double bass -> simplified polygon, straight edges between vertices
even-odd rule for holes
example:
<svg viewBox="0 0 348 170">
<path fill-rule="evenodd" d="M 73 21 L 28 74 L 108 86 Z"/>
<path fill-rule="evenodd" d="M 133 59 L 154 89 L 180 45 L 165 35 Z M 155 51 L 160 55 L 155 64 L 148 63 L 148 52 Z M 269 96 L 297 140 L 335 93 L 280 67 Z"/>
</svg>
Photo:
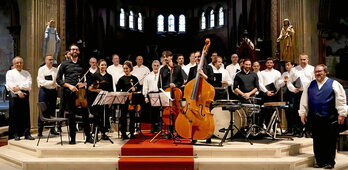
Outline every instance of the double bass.
<svg viewBox="0 0 348 170">
<path fill-rule="evenodd" d="M 196 77 L 187 83 L 184 90 L 184 97 L 186 100 L 186 105 L 184 106 L 183 113 L 179 114 L 175 122 L 175 129 L 179 135 L 185 138 L 189 138 L 195 140 L 209 139 L 213 135 L 215 126 L 213 116 L 210 111 L 210 106 L 214 99 L 215 93 L 214 87 L 211 85 L 204 79 L 200 76 L 199 71 L 197 71 Z M 199 69 L 197 70 L 203 69 L 204 60 L 208 50 L 210 46 L 210 39 L 207 38 L 205 41 L 205 45 L 202 51 L 201 59 L 199 65 L 196 67 Z"/>
</svg>

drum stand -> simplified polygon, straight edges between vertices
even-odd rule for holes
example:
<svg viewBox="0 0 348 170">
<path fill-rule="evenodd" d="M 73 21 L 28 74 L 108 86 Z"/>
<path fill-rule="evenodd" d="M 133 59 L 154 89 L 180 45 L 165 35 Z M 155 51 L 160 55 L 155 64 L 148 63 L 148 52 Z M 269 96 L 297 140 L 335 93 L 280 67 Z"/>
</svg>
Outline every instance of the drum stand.
<svg viewBox="0 0 348 170">
<path fill-rule="evenodd" d="M 224 128 L 219 130 L 221 133 L 221 131 L 223 132 L 224 131 L 225 133 L 219 144 L 219 146 L 222 146 L 226 139 L 229 133 L 230 131 L 231 133 L 231 139 L 230 137 L 231 141 L 233 136 L 233 131 L 235 127 L 239 133 L 243 135 L 248 142 L 252 145 L 254 144 L 248 139 L 248 138 L 234 123 L 234 112 L 239 109 L 240 109 L 240 106 L 236 107 L 235 105 L 228 105 L 230 106 L 225 106 L 224 105 L 223 110 L 229 110 L 230 112 L 231 117 L 230 122 L 228 129 L 226 129 Z"/>
<path fill-rule="evenodd" d="M 276 139 L 277 132 L 276 132 L 278 124 L 279 122 L 280 128 L 280 135 L 283 135 L 281 124 L 281 122 L 279 114 L 279 109 L 277 108 L 286 108 L 286 106 L 281 105 L 279 106 L 267 106 L 265 107 L 270 107 L 275 109 L 271 117 L 269 124 L 268 123 L 266 131 L 269 132 L 270 132 L 273 127 L 273 139 Z M 288 137 L 289 140 L 294 140 L 290 137 Z"/>
<path fill-rule="evenodd" d="M 250 138 L 248 137 L 252 134 L 258 134 L 260 132 L 265 132 L 268 136 L 272 138 L 272 140 L 276 139 L 269 133 L 270 132 L 266 130 L 268 129 L 263 129 L 265 128 L 258 126 L 260 125 L 255 124 L 255 113 L 253 113 L 253 119 L 248 128 L 247 128 L 248 130 L 246 136 L 246 138 Z"/>
</svg>

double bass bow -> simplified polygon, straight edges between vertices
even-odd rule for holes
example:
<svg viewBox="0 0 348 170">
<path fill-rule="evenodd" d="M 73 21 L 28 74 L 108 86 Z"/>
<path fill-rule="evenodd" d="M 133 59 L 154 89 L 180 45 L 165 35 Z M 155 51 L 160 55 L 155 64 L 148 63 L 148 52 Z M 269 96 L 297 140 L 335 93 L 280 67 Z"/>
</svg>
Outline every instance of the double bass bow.
<svg viewBox="0 0 348 170">
<path fill-rule="evenodd" d="M 205 45 L 203 48 L 200 62 L 197 68 L 198 68 L 195 79 L 193 79 L 186 84 L 184 92 L 184 97 L 186 100 L 186 105 L 184 106 L 183 113 L 179 114 L 175 122 L 175 129 L 179 135 L 185 138 L 189 138 L 195 140 L 199 140 L 206 139 L 210 138 L 213 134 L 215 126 L 213 116 L 210 111 L 210 106 L 213 101 L 215 95 L 215 91 L 213 86 L 208 83 L 205 79 L 201 77 L 199 72 L 203 69 L 204 60 L 208 50 L 210 46 L 210 39 L 207 38 L 205 41 Z"/>
</svg>

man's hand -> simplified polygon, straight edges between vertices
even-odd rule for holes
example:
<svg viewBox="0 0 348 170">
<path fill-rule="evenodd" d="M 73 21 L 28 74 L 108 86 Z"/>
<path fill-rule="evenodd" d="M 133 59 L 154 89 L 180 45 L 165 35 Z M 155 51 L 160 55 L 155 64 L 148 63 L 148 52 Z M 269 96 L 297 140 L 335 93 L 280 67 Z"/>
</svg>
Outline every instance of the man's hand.
<svg viewBox="0 0 348 170">
<path fill-rule="evenodd" d="M 301 121 L 304 125 L 305 123 L 306 125 L 307 119 L 306 115 L 301 115 L 300 118 L 301 116 Z"/>
<path fill-rule="evenodd" d="M 170 88 L 175 88 L 176 87 L 174 83 L 170 83 L 169 87 L 170 85 Z"/>
<path fill-rule="evenodd" d="M 149 103 L 149 100 L 146 96 L 145 99 L 145 103 Z"/>
<path fill-rule="evenodd" d="M 26 93 L 20 92 L 18 94 L 19 98 L 25 98 Z"/>
<path fill-rule="evenodd" d="M 220 82 L 224 85 L 227 85 L 228 83 L 228 81 L 224 80 Z"/>
<path fill-rule="evenodd" d="M 20 91 L 20 87 L 18 85 L 12 88 L 13 93 L 14 92 L 16 92 Z"/>
<path fill-rule="evenodd" d="M 299 91 L 298 87 L 297 89 L 296 87 L 294 90 L 294 93 L 298 93 Z"/>
<path fill-rule="evenodd" d="M 272 93 L 274 92 L 268 91 L 266 93 L 267 96 L 274 96 L 276 94 Z"/>
<path fill-rule="evenodd" d="M 77 86 L 78 88 L 82 88 L 86 86 L 88 84 L 86 83 L 78 83 Z"/>
<path fill-rule="evenodd" d="M 249 99 L 250 97 L 250 93 L 243 93 L 243 95 L 242 95 L 245 99 Z"/>
<path fill-rule="evenodd" d="M 343 116 L 338 116 L 338 124 L 342 125 L 344 123 L 345 117 Z"/>
<path fill-rule="evenodd" d="M 77 87 L 73 86 L 74 85 L 70 85 L 67 87 L 71 90 L 70 91 L 74 92 L 78 91 Z"/>
</svg>

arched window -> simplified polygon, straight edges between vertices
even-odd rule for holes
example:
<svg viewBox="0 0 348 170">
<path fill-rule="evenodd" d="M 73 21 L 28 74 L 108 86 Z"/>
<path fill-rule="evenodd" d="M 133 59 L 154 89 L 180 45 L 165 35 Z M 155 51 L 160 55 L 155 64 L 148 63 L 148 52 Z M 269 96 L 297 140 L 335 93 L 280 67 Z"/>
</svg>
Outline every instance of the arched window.
<svg viewBox="0 0 348 170">
<path fill-rule="evenodd" d="M 134 16 L 133 11 L 130 11 L 129 16 L 129 28 L 132 29 L 134 28 Z"/>
<path fill-rule="evenodd" d="M 201 19 L 201 27 L 202 31 L 204 29 L 206 29 L 206 21 L 205 12 L 202 12 Z"/>
<path fill-rule="evenodd" d="M 121 27 L 125 27 L 125 14 L 124 9 L 121 8 L 120 11 L 121 11 L 120 14 L 120 25 Z"/>
<path fill-rule="evenodd" d="M 224 24 L 224 16 L 223 7 L 220 7 L 219 10 L 219 26 L 223 26 Z"/>
<path fill-rule="evenodd" d="M 143 29 L 143 21 L 142 14 L 140 13 L 138 13 L 138 30 L 142 31 Z"/>
<path fill-rule="evenodd" d="M 214 27 L 215 25 L 215 19 L 214 10 L 211 10 L 210 13 L 210 28 Z"/>
<path fill-rule="evenodd" d="M 179 17 L 179 32 L 185 32 L 186 30 L 186 22 L 185 17 L 182 13 Z"/>
<path fill-rule="evenodd" d="M 160 32 L 164 32 L 164 19 L 163 15 L 159 15 L 157 18 L 157 31 Z"/>
<path fill-rule="evenodd" d="M 171 32 L 175 32 L 175 19 L 174 15 L 170 14 L 168 18 L 168 31 Z"/>
</svg>

